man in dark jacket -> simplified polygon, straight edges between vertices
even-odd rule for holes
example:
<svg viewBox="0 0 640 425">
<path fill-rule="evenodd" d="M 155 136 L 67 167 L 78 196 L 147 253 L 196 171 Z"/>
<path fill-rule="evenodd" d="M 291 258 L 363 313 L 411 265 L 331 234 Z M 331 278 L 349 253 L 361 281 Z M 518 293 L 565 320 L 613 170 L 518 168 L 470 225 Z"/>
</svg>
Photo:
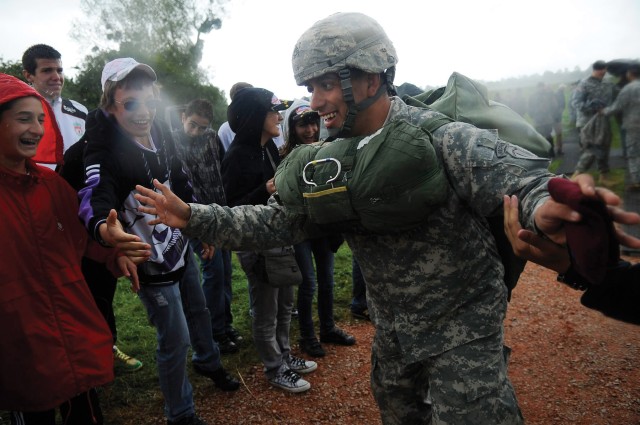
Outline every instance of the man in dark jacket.
<svg viewBox="0 0 640 425">
<path fill-rule="evenodd" d="M 141 286 L 138 294 L 146 309 L 150 321 L 156 329 L 158 342 L 157 361 L 160 384 L 165 400 L 165 412 L 169 425 L 205 424 L 195 413 L 192 387 L 186 375 L 186 358 L 189 347 L 193 348 L 192 362 L 196 372 L 212 379 L 217 386 L 224 390 L 237 390 L 240 384 L 221 367 L 218 347 L 213 343 L 210 318 L 199 282 L 198 274 L 187 240 L 178 229 L 163 225 L 148 226 L 152 217 L 138 211 L 139 203 L 134 197 L 135 185 L 141 184 L 151 188 L 153 178 L 167 183 L 184 199 L 193 199 L 188 180 L 176 155 L 168 130 L 155 119 L 159 91 L 155 84 L 156 75 L 153 69 L 130 58 L 118 58 L 106 64 L 102 73 L 103 94 L 99 108 L 88 115 L 86 135 L 88 142 L 85 154 L 86 185 L 79 193 L 81 199 L 80 216 L 91 234 L 103 245 L 115 246 L 128 253 L 141 242 L 146 248 L 147 259 L 138 266 Z M 107 225 L 106 218 L 115 215 L 117 210 L 118 220 L 116 227 Z"/>
</svg>

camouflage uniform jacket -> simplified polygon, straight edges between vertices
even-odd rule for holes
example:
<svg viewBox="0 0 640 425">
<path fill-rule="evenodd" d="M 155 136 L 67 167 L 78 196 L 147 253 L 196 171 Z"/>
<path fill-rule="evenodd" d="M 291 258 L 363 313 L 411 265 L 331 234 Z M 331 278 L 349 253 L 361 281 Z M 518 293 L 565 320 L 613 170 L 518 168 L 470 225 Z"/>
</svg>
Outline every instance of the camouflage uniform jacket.
<svg viewBox="0 0 640 425">
<path fill-rule="evenodd" d="M 623 87 L 613 104 L 604 111 L 607 115 L 622 112 L 622 127 L 626 129 L 640 129 L 640 80 L 634 80 Z"/>
<path fill-rule="evenodd" d="M 359 261 L 367 282 L 368 302 L 377 331 L 373 346 L 379 357 L 396 357 L 405 363 L 413 363 L 501 330 L 507 303 L 506 288 L 502 280 L 503 267 L 484 216 L 501 214 L 504 194 L 516 194 L 521 202 L 523 227 L 532 228 L 533 213 L 536 207 L 547 198 L 546 183 L 551 176 L 547 171 L 547 161 L 499 139 L 496 132 L 481 130 L 465 123 L 455 122 L 440 127 L 434 134 L 434 147 L 444 166 L 450 185 L 450 198 L 426 218 L 424 225 L 401 234 L 385 235 L 347 234 L 345 238 Z M 310 228 L 304 216 L 295 215 L 284 206 L 242 206 L 231 209 L 214 205 L 205 206 L 191 204 L 191 219 L 183 232 L 227 249 L 255 249 L 294 243 L 308 237 Z M 406 106 L 399 98 L 394 97 L 387 121 L 402 119 L 418 124 L 429 116 L 440 116 L 438 112 Z"/>
<path fill-rule="evenodd" d="M 571 102 L 572 106 L 577 112 L 576 123 L 576 127 L 582 127 L 601 109 L 611 104 L 613 97 L 613 85 L 609 83 L 591 76 L 580 81 L 573 94 Z"/>
</svg>

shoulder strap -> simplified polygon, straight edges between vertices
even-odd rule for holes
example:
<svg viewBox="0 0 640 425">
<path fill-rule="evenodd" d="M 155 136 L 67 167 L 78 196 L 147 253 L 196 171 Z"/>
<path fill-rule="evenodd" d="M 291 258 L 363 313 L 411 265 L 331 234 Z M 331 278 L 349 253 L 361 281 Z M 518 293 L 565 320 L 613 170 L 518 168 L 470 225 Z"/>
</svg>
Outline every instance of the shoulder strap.
<svg viewBox="0 0 640 425">
<path fill-rule="evenodd" d="M 436 130 L 442 126 L 455 121 L 455 120 L 449 117 L 442 115 L 444 116 L 429 118 L 425 120 L 421 123 L 421 127 L 426 130 L 432 135 Z"/>
<path fill-rule="evenodd" d="M 277 169 L 277 167 L 273 158 L 268 148 L 265 146 L 264 148 L 266 152 L 272 166 L 274 173 Z"/>
</svg>

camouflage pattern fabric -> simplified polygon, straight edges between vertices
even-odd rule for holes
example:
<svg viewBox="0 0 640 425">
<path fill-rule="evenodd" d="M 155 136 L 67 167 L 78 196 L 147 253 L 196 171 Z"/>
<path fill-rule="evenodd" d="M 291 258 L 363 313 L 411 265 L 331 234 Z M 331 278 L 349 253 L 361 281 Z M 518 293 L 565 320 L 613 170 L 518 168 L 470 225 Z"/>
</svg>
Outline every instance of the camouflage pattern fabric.
<svg viewBox="0 0 640 425">
<path fill-rule="evenodd" d="M 608 115 L 614 114 L 620 112 L 622 113 L 622 128 L 629 130 L 630 129 L 636 129 L 640 132 L 640 80 L 634 80 L 623 87 L 616 99 L 611 106 L 605 108 L 604 113 Z"/>
<path fill-rule="evenodd" d="M 622 128 L 626 130 L 625 146 L 626 148 L 627 164 L 630 181 L 630 184 L 640 184 L 640 80 L 636 79 L 624 86 L 611 106 L 606 108 L 604 112 L 608 115 L 622 112 Z"/>
<path fill-rule="evenodd" d="M 601 114 L 596 114 L 580 129 L 580 138 L 581 154 L 575 168 L 575 173 L 582 173 L 587 171 L 595 160 L 598 170 L 602 173 L 607 173 L 609 170 L 609 155 L 612 139 L 609 118 Z"/>
<path fill-rule="evenodd" d="M 521 207 L 521 222 L 524 228 L 533 229 L 533 214 L 536 208 L 548 198 L 547 181 L 554 176 L 547 171 L 548 160 L 539 158 L 522 148 L 503 142 L 495 131 L 483 130 L 462 122 L 453 122 L 439 128 L 433 135 L 435 149 L 447 175 L 450 195 L 444 204 L 430 214 L 423 226 L 399 234 L 387 235 L 368 235 L 346 234 L 345 238 L 359 262 L 367 284 L 369 308 L 375 320 L 376 332 L 372 350 L 376 358 L 400 368 L 407 368 L 424 361 L 439 361 L 436 357 L 475 341 L 487 341 L 484 348 L 492 353 L 502 349 L 502 341 L 490 338 L 502 333 L 507 304 L 507 290 L 503 282 L 503 267 L 485 217 L 502 215 L 503 194 L 518 195 Z M 223 249 L 255 250 L 295 243 L 312 236 L 314 230 L 305 217 L 282 206 L 244 206 L 232 208 L 191 204 L 192 216 L 183 234 L 201 239 Z M 388 121 L 405 120 L 416 125 L 431 116 L 441 116 L 437 112 L 408 106 L 394 96 Z M 495 373 L 484 373 L 481 366 L 468 378 L 501 388 L 499 394 L 510 391 Z M 460 350 L 461 362 L 470 362 Z M 512 423 L 520 422 L 515 416 Z"/>
<path fill-rule="evenodd" d="M 576 127 L 580 128 L 586 124 L 599 110 L 611 104 L 613 97 L 613 85 L 609 83 L 591 76 L 580 81 L 572 96 L 571 105 L 577 113 L 576 120 Z"/>
<path fill-rule="evenodd" d="M 463 424 L 512 425 L 524 422 L 517 404 L 512 386 L 508 379 L 506 367 L 510 350 L 503 346 L 503 333 L 499 332 L 486 338 L 476 340 L 430 359 L 409 365 L 405 365 L 393 359 L 380 359 L 373 352 L 372 359 L 372 391 L 381 411 L 382 422 L 386 425 L 425 424 L 431 423 L 457 425 Z"/>
<path fill-rule="evenodd" d="M 629 184 L 640 184 L 640 128 L 632 128 L 626 130 L 626 134 L 625 143 L 627 147 L 627 165 L 629 176 Z"/>
</svg>

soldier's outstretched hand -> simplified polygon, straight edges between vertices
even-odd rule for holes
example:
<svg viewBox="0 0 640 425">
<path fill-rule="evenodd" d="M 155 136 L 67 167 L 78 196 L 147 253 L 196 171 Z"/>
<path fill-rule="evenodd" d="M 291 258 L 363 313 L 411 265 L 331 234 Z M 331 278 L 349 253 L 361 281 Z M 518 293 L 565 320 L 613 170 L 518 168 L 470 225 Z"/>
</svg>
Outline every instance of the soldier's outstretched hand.
<svg viewBox="0 0 640 425">
<path fill-rule="evenodd" d="M 162 223 L 175 228 L 185 228 L 191 214 L 190 206 L 184 202 L 165 185 L 160 183 L 157 179 L 153 179 L 153 183 L 155 187 L 159 192 L 144 187 L 140 185 L 136 185 L 136 189 L 139 193 L 135 194 L 135 198 L 143 205 L 137 209 L 142 212 L 158 216 L 147 223 L 151 225 Z"/>
<path fill-rule="evenodd" d="M 519 220 L 518 200 L 516 196 L 512 196 L 504 195 L 504 231 L 512 246 L 513 251 L 516 256 L 543 266 L 559 273 L 564 273 L 570 267 L 570 260 L 568 251 L 566 247 L 559 245 L 532 232 L 521 227 Z"/>
</svg>

